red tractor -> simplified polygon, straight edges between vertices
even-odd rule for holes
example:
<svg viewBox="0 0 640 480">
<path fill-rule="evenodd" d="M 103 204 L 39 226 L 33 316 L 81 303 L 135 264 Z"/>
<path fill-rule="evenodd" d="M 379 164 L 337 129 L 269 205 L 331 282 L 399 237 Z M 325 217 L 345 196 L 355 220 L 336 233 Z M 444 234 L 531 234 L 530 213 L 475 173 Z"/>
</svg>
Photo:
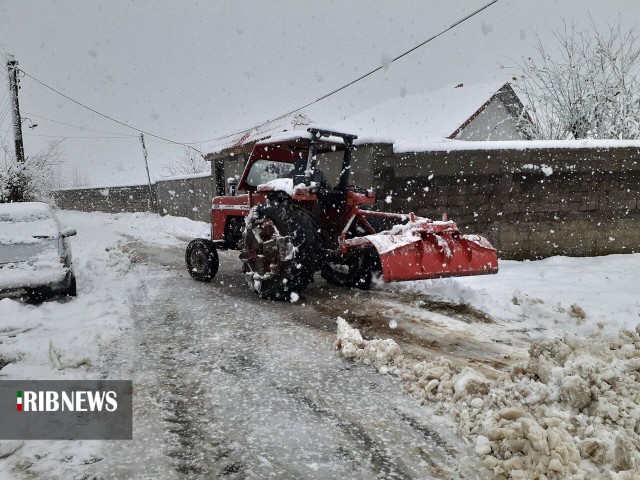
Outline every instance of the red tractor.
<svg viewBox="0 0 640 480">
<path fill-rule="evenodd" d="M 312 280 L 315 272 L 319 270 L 323 278 L 333 284 L 366 289 L 377 276 L 385 282 L 498 273 L 497 252 L 485 238 L 475 235 L 463 235 L 451 220 L 434 221 L 409 214 L 379 212 L 372 209 L 376 199 L 373 192 L 349 184 L 354 135 L 311 128 L 306 132 L 293 132 L 256 143 L 237 186 L 243 195 L 236 194 L 236 185 L 232 184 L 230 195 L 213 197 L 211 239 L 194 239 L 186 248 L 186 261 L 190 275 L 198 281 L 209 281 L 216 275 L 219 263 L 217 249 L 239 249 L 244 274 L 250 287 L 263 297 L 271 299 L 289 299 L 292 293 L 301 293 Z M 338 183 L 332 186 L 321 169 L 325 162 L 340 161 L 337 152 L 343 152 L 340 169 L 335 169 Z"/>
</svg>

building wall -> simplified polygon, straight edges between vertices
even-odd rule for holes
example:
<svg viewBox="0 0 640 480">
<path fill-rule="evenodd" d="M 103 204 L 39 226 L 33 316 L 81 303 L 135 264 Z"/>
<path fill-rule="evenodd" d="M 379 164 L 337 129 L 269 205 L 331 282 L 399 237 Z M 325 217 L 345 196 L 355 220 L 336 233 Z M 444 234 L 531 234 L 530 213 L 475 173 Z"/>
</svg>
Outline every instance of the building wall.
<svg viewBox="0 0 640 480">
<path fill-rule="evenodd" d="M 54 193 L 56 203 L 59 208 L 89 212 L 96 211 L 111 213 L 153 211 L 152 205 L 149 199 L 149 189 L 147 184 L 131 186 L 67 189 L 59 190 Z M 201 221 L 210 221 L 211 200 L 213 196 L 213 184 L 211 176 L 158 181 L 152 185 L 153 204 L 157 212 L 163 215 L 182 216 Z"/>
<path fill-rule="evenodd" d="M 90 188 L 66 189 L 56 191 L 54 195 L 58 206 L 65 209 L 83 211 L 100 211 L 113 213 L 147 211 L 151 210 L 150 194 L 148 185 L 134 185 L 129 186 Z M 155 200 L 155 185 L 152 185 L 151 197 Z"/>
<path fill-rule="evenodd" d="M 493 99 L 486 108 L 461 131 L 456 137 L 457 140 L 476 141 L 486 141 L 493 140 L 497 141 L 516 140 L 522 140 L 523 138 L 516 125 L 516 121 L 501 101 Z"/>
<path fill-rule="evenodd" d="M 386 155 L 379 155 L 374 162 L 374 183 L 380 199 L 389 198 L 390 204 L 379 200 L 379 208 L 389 211 L 412 211 L 419 215 L 439 220 L 444 212 L 458 224 L 463 232 L 485 234 L 500 251 L 502 258 L 531 259 L 559 255 L 580 256 L 640 252 L 640 208 L 638 189 L 640 182 L 640 148 L 584 149 L 487 150 L 394 154 L 389 149 Z"/>
<path fill-rule="evenodd" d="M 157 196 L 160 210 L 158 211 L 163 215 L 181 216 L 201 221 L 210 221 L 211 200 L 214 195 L 214 185 L 211 176 L 196 178 L 189 178 L 173 180 L 161 180 L 156 183 Z"/>
</svg>

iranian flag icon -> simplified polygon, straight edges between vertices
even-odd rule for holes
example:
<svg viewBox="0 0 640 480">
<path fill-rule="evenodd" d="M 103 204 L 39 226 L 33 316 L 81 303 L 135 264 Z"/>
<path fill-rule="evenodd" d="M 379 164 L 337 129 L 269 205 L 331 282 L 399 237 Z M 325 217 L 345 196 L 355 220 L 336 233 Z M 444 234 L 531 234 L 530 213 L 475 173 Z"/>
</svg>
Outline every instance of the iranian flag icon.
<svg viewBox="0 0 640 480">
<path fill-rule="evenodd" d="M 22 411 L 23 407 L 23 392 L 21 391 L 17 391 L 17 410 L 18 412 Z"/>
</svg>

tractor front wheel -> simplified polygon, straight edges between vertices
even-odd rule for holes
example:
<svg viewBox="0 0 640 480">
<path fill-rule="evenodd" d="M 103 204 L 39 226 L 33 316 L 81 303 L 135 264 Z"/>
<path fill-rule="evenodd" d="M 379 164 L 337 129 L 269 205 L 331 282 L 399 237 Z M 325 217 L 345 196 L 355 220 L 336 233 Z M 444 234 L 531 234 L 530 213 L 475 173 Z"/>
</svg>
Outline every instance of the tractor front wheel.
<svg viewBox="0 0 640 480">
<path fill-rule="evenodd" d="M 207 282 L 214 278 L 218 270 L 219 264 L 219 259 L 215 245 L 211 240 L 199 238 L 193 240 L 188 244 L 185 255 L 186 262 L 189 273 L 195 280 Z"/>
<path fill-rule="evenodd" d="M 292 293 L 300 293 L 307 287 L 318 267 L 320 256 L 320 251 L 316 224 L 308 212 L 302 208 L 285 201 L 271 201 L 256 206 L 250 216 L 244 232 L 243 249 L 240 257 L 243 262 L 243 269 L 250 287 L 263 297 L 275 300 L 288 300 Z"/>
</svg>

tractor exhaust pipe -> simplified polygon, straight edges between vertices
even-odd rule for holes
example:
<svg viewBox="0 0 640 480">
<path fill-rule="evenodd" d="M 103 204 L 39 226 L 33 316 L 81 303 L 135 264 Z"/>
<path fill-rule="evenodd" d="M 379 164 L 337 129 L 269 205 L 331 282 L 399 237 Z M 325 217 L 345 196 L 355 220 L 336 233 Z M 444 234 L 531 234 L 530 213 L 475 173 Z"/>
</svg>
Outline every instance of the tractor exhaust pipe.
<svg viewBox="0 0 640 480">
<path fill-rule="evenodd" d="M 353 146 L 352 139 L 348 138 L 344 138 L 345 146 L 343 161 L 343 166 L 340 177 L 338 189 L 343 192 L 346 192 L 349 181 L 350 171 L 352 156 L 352 152 Z"/>
</svg>

